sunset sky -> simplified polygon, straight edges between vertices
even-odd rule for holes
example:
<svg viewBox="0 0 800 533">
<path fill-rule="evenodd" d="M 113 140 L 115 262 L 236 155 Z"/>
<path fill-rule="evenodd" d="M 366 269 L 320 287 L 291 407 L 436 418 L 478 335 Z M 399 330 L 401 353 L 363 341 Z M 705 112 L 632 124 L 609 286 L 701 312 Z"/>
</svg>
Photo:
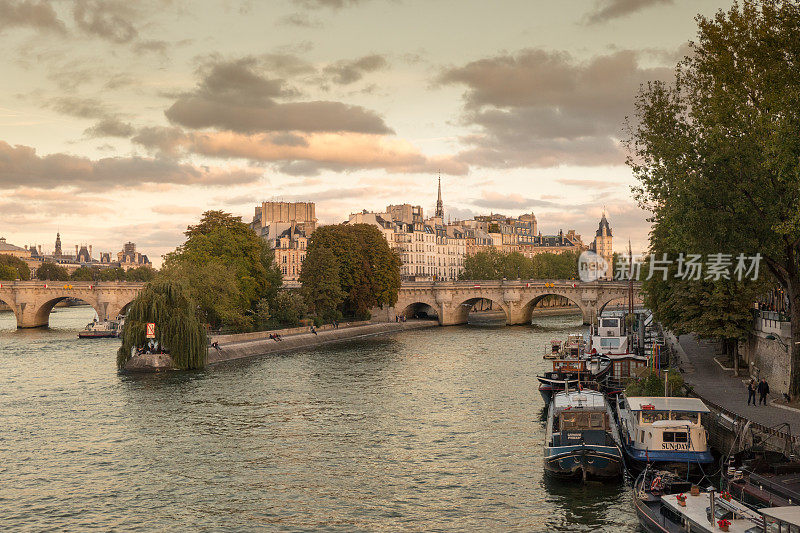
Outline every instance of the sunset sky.
<svg viewBox="0 0 800 533">
<path fill-rule="evenodd" d="M 315 201 L 320 222 L 336 224 L 360 209 L 380 210 L 390 203 L 417 203 L 432 215 L 438 175 L 441 171 L 446 216 L 456 219 L 492 212 L 514 215 L 534 211 L 544 234 L 575 228 L 588 243 L 605 205 L 619 251 L 631 240 L 635 249 L 645 249 L 649 225 L 631 195 L 632 178 L 620 142 L 638 85 L 652 79 L 670 80 L 674 66 L 696 34 L 695 14 L 710 15 L 730 3 L 710 0 L 562 0 L 534 1 L 401 0 L 147 1 L 86 0 L 66 1 L 0 0 L 0 70 L 0 234 L 16 245 L 40 244 L 49 252 L 59 230 L 67 252 L 80 243 L 94 244 L 94 251 L 118 251 L 130 239 L 158 265 L 161 255 L 183 241 L 182 231 L 207 209 L 224 209 L 251 221 L 255 204 L 271 199 Z"/>
</svg>

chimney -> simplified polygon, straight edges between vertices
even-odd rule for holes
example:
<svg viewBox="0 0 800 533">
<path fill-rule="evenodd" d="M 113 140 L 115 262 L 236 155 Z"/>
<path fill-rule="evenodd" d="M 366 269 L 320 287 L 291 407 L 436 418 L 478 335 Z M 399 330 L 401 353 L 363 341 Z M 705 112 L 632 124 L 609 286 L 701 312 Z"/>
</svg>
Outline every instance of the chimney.
<svg viewBox="0 0 800 533">
<path fill-rule="evenodd" d="M 89 258 L 91 261 L 92 257 L 92 245 L 90 245 L 88 246 L 89 254 Z"/>
<path fill-rule="evenodd" d="M 79 248 L 79 247 L 76 243 L 75 248 L 75 256 L 77 259 Z"/>
<path fill-rule="evenodd" d="M 38 251 L 39 255 L 42 255 L 42 249 L 41 245 L 38 245 Z"/>
</svg>

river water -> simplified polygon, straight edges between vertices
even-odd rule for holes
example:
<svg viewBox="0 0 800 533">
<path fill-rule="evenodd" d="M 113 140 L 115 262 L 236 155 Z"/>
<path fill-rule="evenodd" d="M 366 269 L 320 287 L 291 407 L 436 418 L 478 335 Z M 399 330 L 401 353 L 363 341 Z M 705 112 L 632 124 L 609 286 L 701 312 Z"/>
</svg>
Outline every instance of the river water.
<svg viewBox="0 0 800 533">
<path fill-rule="evenodd" d="M 17 330 L 11 313 L 0 315 L 0 530 L 98 530 L 137 531 L 198 529 L 202 531 L 311 530 L 350 531 L 401 530 L 426 531 L 474 530 L 499 531 L 637 531 L 628 491 L 622 484 L 564 484 L 544 478 L 542 464 L 543 406 L 535 376 L 547 366 L 541 358 L 550 341 L 581 330 L 579 316 L 538 318 L 536 326 L 495 328 L 453 327 L 411 331 L 285 354 L 229 363 L 200 372 L 136 376 L 118 375 L 114 364 L 118 340 L 78 340 L 75 333 L 94 316 L 89 307 L 57 309 L 47 330 Z"/>
</svg>

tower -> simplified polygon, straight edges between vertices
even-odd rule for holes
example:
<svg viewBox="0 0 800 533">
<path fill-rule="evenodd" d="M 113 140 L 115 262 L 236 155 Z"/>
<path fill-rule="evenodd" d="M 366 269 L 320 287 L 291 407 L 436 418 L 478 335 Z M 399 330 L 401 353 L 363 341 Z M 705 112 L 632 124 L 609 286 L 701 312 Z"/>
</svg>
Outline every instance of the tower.
<svg viewBox="0 0 800 533">
<path fill-rule="evenodd" d="M 441 178 L 439 175 L 438 184 L 438 196 L 436 205 L 435 216 L 436 217 L 443 219 L 444 217 L 443 205 L 441 189 Z"/>
<path fill-rule="evenodd" d="M 57 237 L 55 243 L 55 247 L 54 256 L 59 257 L 62 255 L 62 246 L 60 237 L 60 233 L 57 233 Z"/>
<path fill-rule="evenodd" d="M 604 208 L 602 215 L 594 241 L 592 248 L 595 252 L 605 260 L 609 267 L 609 271 L 607 276 L 609 280 L 614 276 L 611 270 L 613 262 L 612 241 L 612 232 Z"/>
</svg>

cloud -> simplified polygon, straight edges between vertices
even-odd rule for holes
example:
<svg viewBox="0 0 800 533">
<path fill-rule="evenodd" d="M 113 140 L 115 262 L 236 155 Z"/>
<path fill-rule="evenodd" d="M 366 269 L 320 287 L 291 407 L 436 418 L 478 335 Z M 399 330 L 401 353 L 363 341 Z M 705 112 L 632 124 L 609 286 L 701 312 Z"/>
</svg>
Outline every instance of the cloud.
<svg viewBox="0 0 800 533">
<path fill-rule="evenodd" d="M 349 6 L 353 6 L 364 2 L 366 0 L 294 0 L 294 3 L 308 9 L 316 9 L 321 7 L 325 7 L 333 9 L 340 9 Z"/>
<path fill-rule="evenodd" d="M 119 44 L 131 42 L 138 36 L 138 32 L 130 20 L 134 14 L 130 2 L 126 2 L 114 0 L 76 0 L 73 9 L 73 18 L 78 28 L 87 33 Z"/>
<path fill-rule="evenodd" d="M 322 24 L 319 20 L 313 19 L 306 13 L 293 13 L 279 18 L 276 22 L 277 25 L 281 25 L 294 26 L 304 28 L 321 28 Z"/>
<path fill-rule="evenodd" d="M 611 188 L 624 187 L 624 184 L 601 180 L 581 179 L 559 178 L 554 181 L 565 185 L 574 186 L 589 189 L 607 189 Z"/>
<path fill-rule="evenodd" d="M 330 132 L 391 133 L 392 131 L 377 114 L 362 107 L 331 101 L 277 102 L 276 98 L 294 96 L 298 93 L 287 87 L 283 80 L 267 78 L 258 71 L 261 67 L 257 58 L 250 57 L 232 61 L 219 61 L 206 67 L 196 90 L 192 93 L 180 96 L 165 113 L 171 123 L 194 129 L 215 128 L 243 133 L 279 131 Z"/>
<path fill-rule="evenodd" d="M 19 145 L 13 146 L 0 140 L 0 189 L 15 189 L 21 186 L 36 188 L 53 188 L 60 187 L 71 188 L 81 191 L 96 191 L 114 188 L 137 188 L 147 184 L 160 184 L 222 186 L 258 182 L 262 173 L 257 170 L 235 168 L 225 169 L 193 166 L 165 159 L 136 157 L 112 157 L 93 160 L 88 158 L 61 153 L 39 156 L 33 148 Z"/>
<path fill-rule="evenodd" d="M 549 201 L 524 197 L 519 194 L 503 194 L 485 190 L 481 192 L 483 197 L 472 202 L 475 206 L 491 209 L 504 209 L 523 210 L 521 211 L 529 210 L 535 207 L 556 207 L 558 204 Z"/>
<path fill-rule="evenodd" d="M 78 118 L 99 119 L 93 126 L 84 130 L 84 135 L 91 138 L 104 137 L 115 137 L 128 138 L 136 132 L 135 128 L 129 123 L 123 122 L 117 114 L 111 112 L 107 106 L 95 98 L 65 97 L 58 97 L 50 100 L 47 105 L 58 112 Z"/>
<path fill-rule="evenodd" d="M 439 170 L 447 174 L 464 175 L 468 170 L 467 166 L 446 156 L 425 156 L 414 146 L 405 140 L 379 135 L 355 133 L 313 133 L 297 132 L 267 133 L 247 135 L 230 131 L 204 132 L 180 131 L 174 128 L 146 128 L 134 137 L 133 141 L 148 148 L 175 156 L 191 154 L 220 158 L 248 159 L 252 161 L 277 164 L 280 171 L 292 175 L 316 175 L 323 169 L 342 171 L 382 168 L 388 172 L 401 173 L 434 172 Z"/>
<path fill-rule="evenodd" d="M 65 34 L 67 29 L 49 2 L 45 1 L 21 0 L 0 0 L 0 31 L 7 28 L 20 27 L 28 27 L 44 31 Z"/>
<path fill-rule="evenodd" d="M 505 54 L 475 61 L 443 72 L 439 79 L 440 83 L 466 85 L 462 120 L 465 124 L 479 127 L 477 133 L 462 137 L 462 142 L 469 146 L 459 157 L 465 162 L 481 166 L 505 168 L 522 167 L 546 167 L 562 165 L 618 165 L 625 160 L 618 141 L 625 116 L 632 112 L 632 102 L 640 84 L 653 79 L 665 79 L 672 75 L 668 68 L 640 68 L 637 53 L 628 50 L 597 56 L 581 63 L 566 52 L 527 49 L 514 54 Z"/>
<path fill-rule="evenodd" d="M 675 0 L 597 0 L 595 8 L 586 15 L 586 22 L 590 24 L 602 23 L 616 18 L 620 18 L 649 7 L 659 5 L 673 4 Z"/>
<path fill-rule="evenodd" d="M 328 75 L 334 83 L 344 85 L 353 83 L 362 79 L 365 73 L 373 72 L 387 67 L 388 63 L 384 57 L 377 54 L 373 54 L 354 60 L 342 60 L 327 66 L 323 70 L 324 74 Z"/>
<path fill-rule="evenodd" d="M 84 135 L 95 138 L 100 137 L 114 137 L 127 138 L 133 135 L 136 130 L 130 123 L 123 122 L 117 118 L 109 117 L 101 120 L 91 127 L 84 131 Z"/>
</svg>

